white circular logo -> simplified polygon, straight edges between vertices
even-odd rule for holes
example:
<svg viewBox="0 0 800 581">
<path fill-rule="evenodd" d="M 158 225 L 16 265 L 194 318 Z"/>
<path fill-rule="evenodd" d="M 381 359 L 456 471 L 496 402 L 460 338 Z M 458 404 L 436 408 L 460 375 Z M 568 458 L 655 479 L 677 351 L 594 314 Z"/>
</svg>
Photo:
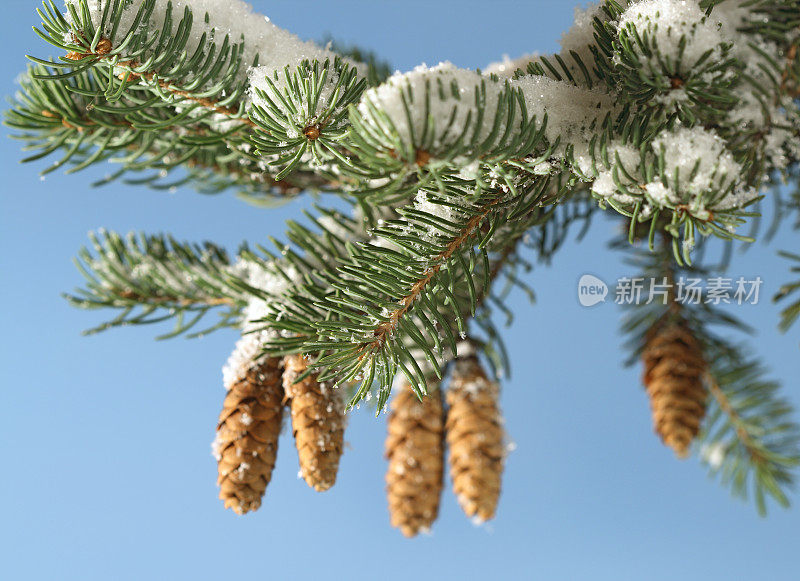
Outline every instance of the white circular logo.
<svg viewBox="0 0 800 581">
<path fill-rule="evenodd" d="M 578 298 L 581 305 L 586 307 L 590 307 L 604 301 L 608 293 L 608 288 L 605 282 L 595 276 L 588 274 L 584 274 L 580 279 L 578 283 Z"/>
</svg>

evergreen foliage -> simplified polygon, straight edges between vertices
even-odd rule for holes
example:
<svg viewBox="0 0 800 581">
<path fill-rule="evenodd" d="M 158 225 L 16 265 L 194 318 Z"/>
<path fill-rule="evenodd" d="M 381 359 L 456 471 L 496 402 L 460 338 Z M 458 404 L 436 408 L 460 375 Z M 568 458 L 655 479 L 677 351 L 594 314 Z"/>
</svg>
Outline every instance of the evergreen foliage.
<svg viewBox="0 0 800 581">
<path fill-rule="evenodd" d="M 34 30 L 61 55 L 49 60 L 33 56 L 5 120 L 30 153 L 25 161 L 59 156 L 44 173 L 62 168 L 71 173 L 102 162 L 114 162 L 119 168 L 101 183 L 119 180 L 165 189 L 189 185 L 204 193 L 235 191 L 256 205 L 312 191 L 336 194 L 353 211 L 348 215 L 320 204 L 304 223 L 288 222 L 285 240 L 272 240 L 275 249 L 243 246 L 234 257 L 213 244 L 180 243 L 165 235 L 100 233 L 78 257 L 87 285 L 66 298 L 75 306 L 116 310 L 117 316 L 99 328 L 173 320 L 172 336 L 235 326 L 258 336 L 263 355 L 307 355 L 317 379 L 352 388 L 351 406 L 374 393 L 382 410 L 397 375 L 421 397 L 446 373 L 460 340 L 469 336 L 498 373 L 508 365 L 493 315 L 510 315 L 502 300 L 510 287 L 525 286 L 518 275 L 530 266 L 522 254 L 527 247 L 538 261 L 551 261 L 574 226 L 587 226 L 595 210 L 608 209 L 618 216 L 629 235 L 614 246 L 632 255 L 647 275 L 674 279 L 680 273 L 713 273 L 725 265 L 706 265 L 702 251 L 713 237 L 732 247 L 757 237 L 746 229 L 782 180 L 797 186 L 800 168 L 800 0 L 729 0 L 606 0 L 579 13 L 558 54 L 496 63 L 482 72 L 445 64 L 390 76 L 388 66 L 361 49 L 309 44 L 255 15 L 240 1 L 170 0 L 67 0 L 65 8 L 47 0 L 38 11 L 43 24 Z M 760 511 L 769 495 L 782 505 L 800 459 L 798 429 L 786 404 L 756 358 L 728 337 L 738 322 L 708 304 L 680 308 L 713 363 L 707 380 L 712 404 L 696 451 L 740 495 L 750 487 Z M 648 328 L 675 313 L 673 305 L 632 305 L 624 329 L 635 352 Z M 789 282 L 777 298 L 788 301 L 780 327 L 787 330 L 800 315 L 799 282 Z M 796 190 L 777 204 L 777 224 L 794 213 L 793 228 L 800 226 L 800 199 Z M 220 320 L 195 329 L 214 310 Z"/>
</svg>

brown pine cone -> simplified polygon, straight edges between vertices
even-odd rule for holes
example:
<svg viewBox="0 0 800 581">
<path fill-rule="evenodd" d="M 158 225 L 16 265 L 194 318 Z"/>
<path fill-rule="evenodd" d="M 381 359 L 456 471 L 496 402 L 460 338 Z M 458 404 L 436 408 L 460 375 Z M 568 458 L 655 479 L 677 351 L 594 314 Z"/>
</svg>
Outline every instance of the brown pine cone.
<svg viewBox="0 0 800 581">
<path fill-rule="evenodd" d="M 315 374 L 308 375 L 297 383 L 296 378 L 306 371 L 307 366 L 302 355 L 291 355 L 284 358 L 283 385 L 291 412 L 293 431 L 298 452 L 301 474 L 308 485 L 318 491 L 325 491 L 334 485 L 343 448 L 343 440 L 345 419 L 343 402 L 339 392 L 328 384 L 317 382 Z"/>
<path fill-rule="evenodd" d="M 706 410 L 707 390 L 702 379 L 708 367 L 702 352 L 702 347 L 683 321 L 656 326 L 648 335 L 642 355 L 644 367 L 643 381 L 650 399 L 655 430 L 666 445 L 673 449 L 678 457 L 687 457 L 691 443 L 698 433 Z"/>
<path fill-rule="evenodd" d="M 242 367 L 240 376 L 232 376 L 219 419 L 216 438 L 212 447 L 218 462 L 218 484 L 220 488 L 220 497 L 224 502 L 226 508 L 232 508 L 238 515 L 258 509 L 274 468 L 283 414 L 283 390 L 281 382 L 281 358 L 268 358 L 257 363 L 251 361 Z"/>
<path fill-rule="evenodd" d="M 389 461 L 386 477 L 391 526 L 399 528 L 405 537 L 411 537 L 430 528 L 437 517 L 443 481 L 443 467 L 444 447 L 443 436 L 444 426 L 443 407 L 439 390 L 430 388 L 430 393 L 421 403 L 407 383 L 396 389 L 391 405 L 387 423 L 388 433 L 385 445 L 385 454 Z"/>
<path fill-rule="evenodd" d="M 446 424 L 446 437 L 449 450 L 449 464 L 455 494 L 465 514 L 481 522 L 494 518 L 499 498 L 505 453 L 503 422 L 498 402 L 499 394 L 499 385 L 489 380 L 476 357 L 472 356 L 457 360 L 446 396 L 449 407 Z"/>
</svg>

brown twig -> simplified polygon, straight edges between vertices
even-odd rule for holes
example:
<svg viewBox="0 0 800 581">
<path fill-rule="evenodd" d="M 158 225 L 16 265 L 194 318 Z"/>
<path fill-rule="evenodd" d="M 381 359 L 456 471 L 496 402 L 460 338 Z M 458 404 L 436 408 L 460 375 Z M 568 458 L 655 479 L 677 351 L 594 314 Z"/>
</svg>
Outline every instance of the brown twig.
<svg viewBox="0 0 800 581">
<path fill-rule="evenodd" d="M 458 236 L 448 244 L 447 248 L 433 259 L 434 265 L 426 269 L 420 279 L 412 286 L 407 295 L 400 300 L 398 308 L 391 312 L 385 321 L 381 322 L 373 333 L 375 339 L 369 342 L 363 343 L 359 346 L 359 361 L 382 346 L 397 326 L 400 320 L 408 311 L 426 287 L 439 272 L 444 264 L 476 230 L 482 221 L 503 198 L 505 194 L 501 194 L 487 203 L 482 210 L 468 221 Z"/>
<path fill-rule="evenodd" d="M 195 97 L 186 91 L 175 88 L 167 81 L 162 79 L 158 79 L 157 83 L 160 88 L 182 99 L 196 103 L 205 108 L 222 115 L 227 116 L 233 121 L 252 127 L 256 125 L 252 120 L 247 117 L 240 116 L 239 110 L 231 107 L 219 106 L 219 102 L 209 98 L 201 98 Z M 136 73 L 131 70 L 130 72 L 141 78 L 149 82 L 154 82 L 155 77 L 155 73 L 150 72 Z M 123 63 L 119 62 L 117 66 L 125 66 L 131 69 L 138 65 L 134 62 Z"/>
<path fill-rule="evenodd" d="M 225 174 L 237 177 L 246 177 L 253 181 L 277 188 L 281 196 L 300 194 L 301 188 L 285 180 L 276 181 L 266 174 L 253 172 L 248 174 L 242 171 L 237 164 L 230 164 L 223 166 L 217 163 L 208 164 L 192 158 L 185 162 L 187 167 L 208 169 L 219 174 Z M 139 130 L 133 124 L 125 120 L 117 119 L 104 123 L 100 123 L 87 116 L 69 119 L 50 110 L 43 110 L 39 113 L 45 117 L 59 121 L 62 126 L 82 133 L 87 127 L 114 128 Z M 206 135 L 207 133 L 201 126 L 191 131 L 187 130 L 188 135 Z M 153 157 L 157 158 L 163 155 L 151 150 Z M 127 148 L 133 150 L 138 149 L 135 145 Z M 166 131 L 169 129 L 161 129 L 158 131 Z"/>
<path fill-rule="evenodd" d="M 109 39 L 103 38 L 98 43 L 94 52 L 69 52 L 65 58 L 78 61 L 85 58 L 94 57 L 101 61 L 110 61 L 111 66 L 125 67 L 128 73 L 127 77 L 129 81 L 141 79 L 156 84 L 162 89 L 184 100 L 188 100 L 214 112 L 230 117 L 232 121 L 237 121 L 250 126 L 255 126 L 254 122 L 247 117 L 242 117 L 238 108 L 220 105 L 218 101 L 209 98 L 195 97 L 188 92 L 172 86 L 168 80 L 156 79 L 156 73 L 152 71 L 138 72 L 134 70 L 140 63 L 134 60 L 114 60 L 119 55 L 110 55 L 113 47 Z M 120 78 L 125 79 L 124 72 Z"/>
<path fill-rule="evenodd" d="M 733 408 L 728 398 L 719 386 L 713 376 L 709 372 L 705 376 L 709 391 L 717 402 L 721 409 L 729 418 L 735 429 L 736 434 L 739 440 L 746 450 L 751 459 L 755 463 L 760 464 L 766 461 L 763 455 L 744 426 L 741 418 L 737 412 Z"/>
<path fill-rule="evenodd" d="M 796 86 L 793 91 L 789 91 L 790 72 L 794 66 L 799 52 L 798 44 L 792 44 L 788 50 L 785 59 L 785 65 L 781 75 L 780 91 L 787 92 L 791 98 L 796 98 L 800 97 L 800 85 Z"/>
</svg>

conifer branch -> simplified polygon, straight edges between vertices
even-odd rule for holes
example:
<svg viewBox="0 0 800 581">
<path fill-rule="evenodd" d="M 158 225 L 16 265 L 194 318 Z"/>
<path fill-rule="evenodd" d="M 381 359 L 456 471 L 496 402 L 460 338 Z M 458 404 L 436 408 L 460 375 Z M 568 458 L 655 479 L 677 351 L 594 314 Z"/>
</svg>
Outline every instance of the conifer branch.
<svg viewBox="0 0 800 581">
<path fill-rule="evenodd" d="M 411 286 L 407 293 L 399 301 L 399 306 L 388 314 L 372 333 L 375 339 L 370 342 L 359 345 L 358 350 L 361 354 L 359 360 L 365 356 L 381 349 L 389 336 L 395 332 L 401 319 L 407 314 L 417 300 L 456 252 L 461 252 L 464 245 L 475 233 L 479 226 L 500 203 L 506 194 L 500 194 L 478 208 L 476 213 L 469 219 L 455 238 L 448 243 L 447 247 L 434 258 L 424 272 Z M 493 273 L 496 276 L 505 260 L 495 262 L 495 267 L 489 273 L 491 281 Z"/>
<path fill-rule="evenodd" d="M 764 379 L 767 372 L 757 358 L 745 355 L 753 349 L 737 346 L 731 337 L 730 330 L 749 331 L 745 325 L 702 296 L 695 301 L 676 295 L 674 283 L 679 275 L 685 279 L 714 275 L 714 267 L 696 264 L 691 267 L 677 267 L 672 262 L 668 246 L 660 245 L 657 254 L 638 253 L 632 257 L 641 270 L 641 279 L 670 283 L 667 301 L 655 300 L 648 304 L 627 304 L 623 330 L 628 336 L 627 345 L 632 354 L 629 364 L 637 359 L 651 331 L 678 318 L 701 344 L 704 358 L 710 363 L 704 381 L 710 395 L 709 407 L 693 450 L 708 467 L 712 475 L 720 473 L 723 485 L 730 486 L 734 494 L 745 497 L 751 487 L 759 513 L 766 512 L 766 497 L 770 496 L 783 507 L 789 504 L 787 493 L 794 483 L 793 471 L 800 463 L 800 426 L 792 419 L 793 409 L 778 393 L 779 384 Z"/>
<path fill-rule="evenodd" d="M 119 61 L 113 64 L 126 70 L 128 74 L 122 73 L 124 82 L 144 81 L 153 84 L 173 97 L 177 97 L 179 101 L 188 101 L 214 113 L 228 117 L 232 123 L 239 123 L 253 127 L 255 123 L 248 118 L 242 116 L 242 108 L 221 105 L 222 100 L 196 96 L 187 90 L 176 87 L 170 81 L 159 78 L 156 72 L 140 70 L 140 65 L 135 61 Z"/>
<path fill-rule="evenodd" d="M 209 111 L 228 117 L 233 122 L 252 126 L 256 125 L 248 118 L 242 116 L 242 106 L 221 105 L 222 101 L 229 101 L 229 99 L 216 99 L 198 96 L 187 90 L 175 86 L 169 79 L 161 78 L 158 71 L 145 69 L 143 64 L 134 59 L 126 60 L 125 56 L 120 54 L 110 54 L 114 48 L 110 40 L 102 37 L 94 51 L 88 50 L 84 52 L 71 51 L 64 57 L 68 60 L 79 61 L 89 58 L 93 59 L 91 64 L 102 64 L 109 68 L 122 70 L 117 76 L 122 83 L 132 83 L 144 81 L 156 87 L 181 101 L 189 101 Z"/>
<path fill-rule="evenodd" d="M 421 396 L 457 353 L 457 337 L 471 336 L 496 367 L 508 367 L 493 314 L 512 315 L 503 302 L 509 288 L 520 287 L 534 295 L 517 273 L 530 267 L 520 249 L 531 248 L 537 261 L 550 262 L 574 224 L 588 225 L 595 209 L 611 209 L 629 225 L 626 248 L 646 240 L 650 254 L 632 253 L 643 271 L 674 283 L 678 274 L 718 272 L 704 261 L 705 239 L 751 241 L 739 228 L 756 219 L 762 192 L 782 179 L 796 182 L 800 163 L 799 0 L 602 2 L 580 13 L 557 55 L 523 57 L 475 72 L 446 63 L 389 76 L 390 69 L 359 49 L 323 49 L 274 26 L 239 0 L 224 5 L 162 0 L 67 0 L 64 11 L 48 0 L 39 11 L 43 25 L 35 32 L 66 56 L 51 61 L 35 57 L 6 120 L 31 152 L 29 161 L 62 154 L 44 173 L 65 166 L 70 173 L 107 160 L 122 166 L 102 183 L 137 172 L 128 182 L 166 189 L 189 183 L 206 193 L 238 188 L 253 203 L 312 190 L 335 193 L 351 206 L 352 216 L 322 207 L 307 215 L 311 224 L 289 223 L 285 242 L 274 241 L 277 251 L 240 249 L 233 260 L 219 246 L 179 243 L 166 236 L 101 234 L 78 259 L 88 283 L 68 299 L 78 307 L 113 309 L 118 315 L 99 328 L 173 320 L 171 336 L 188 332 L 213 311 L 221 318 L 206 331 L 231 326 L 248 332 L 241 356 L 308 355 L 319 382 L 331 380 L 354 389 L 351 405 L 376 390 L 380 410 L 398 374 Z M 705 381 L 713 400 L 701 438 L 700 456 L 738 493 L 744 493 L 751 475 L 759 511 L 769 494 L 783 505 L 798 461 L 798 429 L 773 383 L 762 381 L 763 369 L 715 329 L 744 326 L 714 305 L 680 306 L 673 291 L 665 304 L 632 308 L 624 327 L 637 356 L 648 341 L 674 347 L 690 362 L 684 394 L 659 379 L 654 411 L 668 411 L 675 400 L 692 410 L 658 431 L 681 454 L 697 434 L 705 390 L 695 376 L 713 362 Z M 783 329 L 800 316 L 800 301 L 783 310 Z M 674 353 L 661 373 L 678 378 Z M 647 354 L 650 372 L 662 361 L 654 347 Z M 791 296 L 800 286 L 790 282 L 775 299 Z M 781 210 L 799 208 L 797 193 Z M 672 326 L 655 340 L 651 332 Z"/>
<path fill-rule="evenodd" d="M 734 428 L 741 445 L 745 448 L 750 459 L 753 463 L 759 465 L 766 461 L 765 457 L 759 449 L 741 417 L 733 407 L 729 399 L 719 386 L 712 375 L 707 374 L 706 379 L 709 391 L 721 409 L 727 416 L 729 421 Z"/>
<path fill-rule="evenodd" d="M 743 498 L 747 496 L 749 487 L 761 515 L 767 514 L 766 496 L 770 496 L 783 507 L 789 506 L 788 491 L 793 488 L 795 480 L 794 471 L 800 464 L 800 428 L 791 418 L 794 411 L 791 405 L 777 394 L 780 385 L 763 379 L 766 371 L 758 361 L 747 357 L 740 349 L 722 345 L 720 349 L 710 352 L 716 357 L 709 379 L 709 390 L 718 409 L 712 409 L 705 424 L 699 451 L 702 460 L 707 464 L 712 475 L 721 474 L 722 483 L 731 486 L 733 493 Z"/>
<path fill-rule="evenodd" d="M 220 321 L 216 325 L 190 336 L 198 336 L 215 329 L 227 326 L 238 326 L 246 299 L 230 279 L 235 278 L 226 251 L 211 244 L 193 245 L 178 242 L 168 237 L 130 234 L 124 238 L 115 233 L 102 231 L 97 235 L 91 234 L 94 253 L 84 248 L 77 263 L 87 282 L 86 287 L 66 297 L 71 304 L 84 309 L 112 309 L 120 313 L 117 317 L 87 332 L 92 333 L 123 325 L 157 323 L 175 318 L 175 329 L 161 338 L 165 338 L 187 332 L 211 311 L 223 308 Z"/>
</svg>

